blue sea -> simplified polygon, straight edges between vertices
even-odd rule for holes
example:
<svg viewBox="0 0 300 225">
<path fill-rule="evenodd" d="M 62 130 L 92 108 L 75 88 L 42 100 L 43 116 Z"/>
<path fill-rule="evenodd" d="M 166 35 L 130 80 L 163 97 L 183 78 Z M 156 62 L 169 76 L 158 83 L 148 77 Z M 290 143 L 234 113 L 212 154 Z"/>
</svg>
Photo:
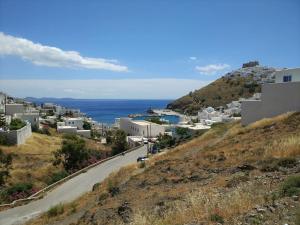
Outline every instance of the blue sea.
<svg viewBox="0 0 300 225">
<path fill-rule="evenodd" d="M 53 103 L 69 108 L 80 109 L 81 112 L 86 113 L 90 117 L 99 122 L 103 123 L 112 124 L 115 122 L 115 118 L 126 117 L 130 114 L 146 114 L 146 112 L 150 107 L 154 109 L 161 109 L 166 108 L 167 104 L 173 100 L 120 100 L 88 99 L 54 99 L 35 99 L 30 101 L 40 104 L 42 103 L 49 102 Z M 167 117 L 163 119 L 167 119 L 171 122 L 177 122 L 178 118 L 170 116 L 166 116 Z"/>
</svg>

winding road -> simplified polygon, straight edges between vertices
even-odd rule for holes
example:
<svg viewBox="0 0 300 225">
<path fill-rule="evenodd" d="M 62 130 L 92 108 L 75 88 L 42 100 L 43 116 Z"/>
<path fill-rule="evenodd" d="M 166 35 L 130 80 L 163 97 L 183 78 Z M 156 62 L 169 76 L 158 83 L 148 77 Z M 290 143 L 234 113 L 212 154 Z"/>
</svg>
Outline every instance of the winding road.
<svg viewBox="0 0 300 225">
<path fill-rule="evenodd" d="M 51 191 L 43 198 L 29 203 L 25 205 L 13 208 L 0 212 L 0 225 L 10 225 L 21 224 L 32 218 L 37 216 L 42 213 L 47 211 L 51 207 L 60 203 L 71 202 L 85 193 L 92 190 L 92 188 L 95 183 L 103 181 L 111 173 L 123 167 L 136 162 L 137 157 L 145 155 L 147 152 L 146 146 L 143 146 L 135 150 L 127 153 L 123 156 L 119 156 L 96 166 L 92 168 L 85 173 L 83 173 L 67 181 Z"/>
</svg>

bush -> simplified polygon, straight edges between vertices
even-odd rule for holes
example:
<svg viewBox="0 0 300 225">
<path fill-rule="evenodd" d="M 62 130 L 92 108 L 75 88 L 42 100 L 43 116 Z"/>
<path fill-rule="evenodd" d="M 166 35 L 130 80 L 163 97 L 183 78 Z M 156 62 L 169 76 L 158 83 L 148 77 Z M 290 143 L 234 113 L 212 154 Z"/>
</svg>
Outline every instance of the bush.
<svg viewBox="0 0 300 225">
<path fill-rule="evenodd" d="M 2 151 L 2 149 L 0 149 L 0 187 L 4 185 L 6 181 L 6 179 L 9 175 L 9 170 L 12 163 L 12 159 L 13 155 L 11 153 L 7 154 Z"/>
<path fill-rule="evenodd" d="M 291 168 L 297 165 L 297 163 L 296 159 L 292 158 L 284 158 L 278 159 L 274 158 L 270 158 L 265 160 L 264 160 L 260 162 L 261 166 L 261 168 L 260 170 L 264 172 L 269 172 L 278 171 L 279 169 L 279 167 Z"/>
<path fill-rule="evenodd" d="M 211 217 L 211 221 L 214 222 L 220 223 L 223 224 L 224 222 L 224 221 L 223 217 L 217 214 L 213 214 L 209 217 Z"/>
<path fill-rule="evenodd" d="M 64 135 L 64 139 L 63 141 L 62 148 L 53 153 L 55 154 L 54 155 L 55 159 L 53 163 L 55 166 L 61 164 L 63 164 L 64 168 L 67 172 L 71 172 L 78 169 L 82 168 L 82 164 L 88 159 L 88 152 L 85 146 L 85 141 L 75 135 Z"/>
<path fill-rule="evenodd" d="M 158 138 L 158 145 L 159 149 L 164 149 L 162 148 L 170 147 L 174 146 L 176 142 L 175 139 L 170 136 L 166 134 L 162 135 L 161 134 Z"/>
<path fill-rule="evenodd" d="M 43 129 L 39 129 L 35 131 L 32 132 L 38 132 L 36 133 L 44 134 L 50 136 L 51 136 L 51 134 L 49 130 L 49 128 L 45 127 L 41 128 Z"/>
<path fill-rule="evenodd" d="M 115 183 L 110 180 L 109 180 L 108 184 L 108 188 L 107 190 L 111 195 L 113 197 L 118 194 L 119 194 L 120 190 L 116 183 Z"/>
<path fill-rule="evenodd" d="M 143 161 L 139 164 L 139 168 L 145 168 L 146 166 L 146 165 L 145 161 Z"/>
<path fill-rule="evenodd" d="M 37 191 L 37 189 L 34 189 L 32 184 L 30 183 L 18 183 L 10 187 L 4 188 L 1 192 L 0 198 L 0 202 L 4 203 L 5 202 L 11 202 L 15 200 L 29 197 L 31 195 Z"/>
<path fill-rule="evenodd" d="M 0 136 L 0 145 L 10 145 L 10 144 L 7 137 L 5 136 Z"/>
<path fill-rule="evenodd" d="M 8 195 L 10 195 L 21 192 L 29 192 L 32 188 L 34 186 L 30 183 L 18 183 L 14 185 L 13 186 L 8 188 L 6 191 Z"/>
<path fill-rule="evenodd" d="M 25 126 L 26 126 L 26 123 L 20 119 L 18 118 L 14 118 L 16 119 L 12 119 L 10 124 L 9 127 L 10 130 L 16 130 L 20 129 Z"/>
<path fill-rule="evenodd" d="M 61 214 L 64 213 L 64 207 L 61 203 L 57 205 L 50 208 L 47 213 L 48 217 L 53 217 Z"/>
<path fill-rule="evenodd" d="M 299 176 L 294 176 L 288 177 L 284 183 L 283 184 L 281 188 L 281 194 L 284 196 L 288 196 L 299 195 L 300 193 L 300 176 L 298 175 Z"/>
<path fill-rule="evenodd" d="M 112 155 L 115 155 L 122 152 L 126 151 L 128 149 L 128 145 L 126 139 L 126 134 L 125 132 L 121 130 L 117 130 L 112 139 Z"/>
<path fill-rule="evenodd" d="M 296 225 L 300 225 L 300 206 L 298 206 L 296 210 L 296 214 L 295 223 Z"/>
<path fill-rule="evenodd" d="M 278 163 L 278 167 L 279 166 L 287 168 L 291 168 L 297 165 L 297 160 L 294 158 L 281 158 L 283 159 L 279 159 Z"/>
<path fill-rule="evenodd" d="M 83 129 L 87 130 L 91 130 L 92 126 L 91 123 L 87 122 L 88 121 L 83 121 Z"/>
<path fill-rule="evenodd" d="M 50 182 L 47 182 L 48 185 L 52 184 L 68 176 L 69 174 L 64 170 L 57 172 L 52 175 L 49 181 Z"/>
</svg>

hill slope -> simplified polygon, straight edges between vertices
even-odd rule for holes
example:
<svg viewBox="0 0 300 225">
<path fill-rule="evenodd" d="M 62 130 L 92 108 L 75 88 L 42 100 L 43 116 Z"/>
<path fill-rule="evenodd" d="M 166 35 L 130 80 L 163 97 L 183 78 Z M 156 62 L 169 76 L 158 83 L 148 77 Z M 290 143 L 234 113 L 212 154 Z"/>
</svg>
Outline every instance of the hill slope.
<svg viewBox="0 0 300 225">
<path fill-rule="evenodd" d="M 102 183 L 95 187 L 94 191 L 84 196 L 74 203 L 65 206 L 60 215 L 46 215 L 28 224 L 96 224 L 100 225 L 109 224 L 156 225 L 162 224 L 167 225 L 217 224 L 217 222 L 223 224 L 300 224 L 295 222 L 300 215 L 297 196 L 289 197 L 300 192 L 300 166 L 299 162 L 300 150 L 300 113 L 287 114 L 271 119 L 259 121 L 246 127 L 241 127 L 239 122 L 217 125 L 200 137 L 179 146 L 163 155 L 154 157 L 143 166 L 132 166 L 121 170 Z"/>
<path fill-rule="evenodd" d="M 260 92 L 261 86 L 261 81 L 265 79 L 272 80 L 272 75 L 275 71 L 275 69 L 266 67 L 254 66 L 256 67 L 248 67 L 239 69 L 231 72 L 227 74 L 208 85 L 200 89 L 190 93 L 174 101 L 167 106 L 168 109 L 172 109 L 176 111 L 183 112 L 190 114 L 195 114 L 200 109 L 204 107 L 212 106 L 213 107 L 224 106 L 234 100 L 237 100 L 242 97 L 247 98 L 251 97 L 255 92 Z"/>
</svg>

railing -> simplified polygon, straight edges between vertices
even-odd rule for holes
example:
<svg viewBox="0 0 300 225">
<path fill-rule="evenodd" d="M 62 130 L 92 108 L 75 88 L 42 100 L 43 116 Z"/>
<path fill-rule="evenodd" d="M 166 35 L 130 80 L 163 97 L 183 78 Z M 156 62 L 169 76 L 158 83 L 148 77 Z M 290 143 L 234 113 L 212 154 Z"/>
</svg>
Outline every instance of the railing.
<svg viewBox="0 0 300 225">
<path fill-rule="evenodd" d="M 43 197 L 45 194 L 46 193 L 54 188 L 60 184 L 61 184 L 74 177 L 82 173 L 86 172 L 90 169 L 105 162 L 115 158 L 122 155 L 138 149 L 139 148 L 143 146 L 144 145 L 139 145 L 139 146 L 132 148 L 126 151 L 107 158 L 99 161 L 84 168 L 75 172 L 64 178 L 44 188 L 39 191 L 28 197 L 23 199 L 19 199 L 14 201 L 10 203 L 0 205 L 0 209 L 3 208 L 10 208 L 16 206 L 17 206 L 22 203 L 28 203 L 34 200 L 43 198 Z"/>
</svg>

